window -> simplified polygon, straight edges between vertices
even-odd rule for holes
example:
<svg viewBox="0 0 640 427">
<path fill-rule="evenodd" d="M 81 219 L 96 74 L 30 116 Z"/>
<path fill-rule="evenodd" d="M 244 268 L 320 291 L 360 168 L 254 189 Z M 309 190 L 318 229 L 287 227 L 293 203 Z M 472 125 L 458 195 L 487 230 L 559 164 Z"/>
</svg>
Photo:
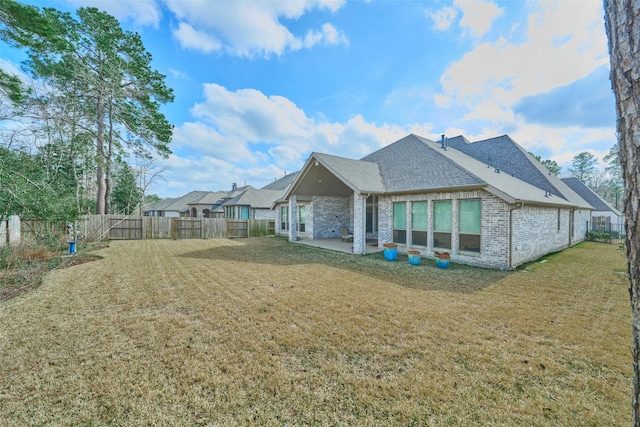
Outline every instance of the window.
<svg viewBox="0 0 640 427">
<path fill-rule="evenodd" d="M 305 232 L 305 206 L 303 205 L 298 207 L 298 228 L 299 232 Z"/>
<path fill-rule="evenodd" d="M 249 219 L 249 206 L 241 206 L 241 214 L 240 219 L 246 220 Z"/>
<path fill-rule="evenodd" d="M 412 202 L 412 244 L 415 245 L 428 246 L 428 231 L 427 201 L 423 202 Z"/>
<path fill-rule="evenodd" d="M 393 242 L 402 244 L 406 243 L 406 203 L 402 202 L 403 203 L 393 203 Z"/>
<path fill-rule="evenodd" d="M 559 232 L 561 228 L 561 210 L 559 207 L 557 210 L 557 231 Z"/>
<path fill-rule="evenodd" d="M 433 204 L 434 215 L 433 222 L 434 233 L 433 234 L 433 246 L 437 248 L 451 249 L 452 209 L 451 201 L 435 201 Z"/>
<path fill-rule="evenodd" d="M 281 226 L 281 230 L 284 231 L 288 230 L 288 206 L 281 206 L 280 216 Z"/>
<path fill-rule="evenodd" d="M 480 200 L 462 200 L 459 204 L 459 249 L 465 251 L 476 252 L 480 253 L 481 229 L 481 204 Z"/>
<path fill-rule="evenodd" d="M 235 207 L 231 206 L 232 207 L 225 207 L 225 218 L 231 219 L 235 219 Z"/>
<path fill-rule="evenodd" d="M 366 233 L 378 233 L 378 196 L 368 196 L 366 203 Z"/>
</svg>

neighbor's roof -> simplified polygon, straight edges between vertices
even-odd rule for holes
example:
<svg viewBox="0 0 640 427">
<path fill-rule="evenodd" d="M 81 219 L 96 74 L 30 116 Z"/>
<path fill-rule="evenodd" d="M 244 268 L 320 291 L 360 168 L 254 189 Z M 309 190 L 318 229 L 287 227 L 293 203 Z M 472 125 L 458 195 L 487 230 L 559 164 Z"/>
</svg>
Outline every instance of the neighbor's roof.
<svg viewBox="0 0 640 427">
<path fill-rule="evenodd" d="M 199 203 L 198 200 L 200 200 L 204 197 L 211 192 L 203 191 L 191 191 L 185 195 L 178 198 L 166 199 L 153 205 L 146 209 L 146 211 L 174 211 L 183 212 L 188 210 L 188 204 L 193 203 Z"/>
<path fill-rule="evenodd" d="M 218 203 L 222 197 L 226 195 L 228 193 L 225 191 L 219 191 L 215 192 L 209 192 L 201 198 L 191 202 L 188 204 L 204 204 L 213 205 Z"/>
<path fill-rule="evenodd" d="M 567 177 L 561 179 L 565 183 L 593 207 L 597 211 L 610 211 L 618 216 L 622 216 L 623 213 L 613 207 L 587 186 L 579 179 L 575 177 Z"/>
<path fill-rule="evenodd" d="M 274 202 L 282 197 L 284 190 L 274 190 L 256 189 L 251 187 L 242 193 L 231 199 L 224 202 L 223 206 L 240 205 L 248 205 L 255 209 L 263 208 L 270 209 Z"/>
</svg>

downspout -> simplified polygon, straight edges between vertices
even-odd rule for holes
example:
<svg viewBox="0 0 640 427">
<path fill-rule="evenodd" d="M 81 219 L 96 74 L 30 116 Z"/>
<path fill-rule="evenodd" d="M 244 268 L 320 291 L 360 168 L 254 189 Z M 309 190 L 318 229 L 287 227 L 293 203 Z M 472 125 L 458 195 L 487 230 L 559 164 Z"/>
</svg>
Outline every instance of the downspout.
<svg viewBox="0 0 640 427">
<path fill-rule="evenodd" d="M 517 209 L 521 209 L 525 206 L 523 201 L 521 204 L 510 207 L 509 212 L 509 251 L 508 264 L 508 268 L 512 268 L 513 250 L 513 211 Z"/>
<path fill-rule="evenodd" d="M 569 228 L 568 232 L 569 232 L 568 240 L 569 242 L 568 247 L 571 247 L 572 243 L 572 241 L 573 231 L 575 227 L 575 223 L 574 212 L 578 209 L 576 208 L 571 208 L 569 214 L 570 212 L 569 223 Z"/>
</svg>

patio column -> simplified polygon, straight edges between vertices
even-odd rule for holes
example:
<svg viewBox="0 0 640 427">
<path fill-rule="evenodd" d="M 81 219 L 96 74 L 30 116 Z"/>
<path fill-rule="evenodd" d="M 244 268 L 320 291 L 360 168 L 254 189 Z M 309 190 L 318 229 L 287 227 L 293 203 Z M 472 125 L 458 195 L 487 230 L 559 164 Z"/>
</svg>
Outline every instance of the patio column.
<svg viewBox="0 0 640 427">
<path fill-rule="evenodd" d="M 353 238 L 353 253 L 362 255 L 366 254 L 366 205 L 367 195 L 355 192 L 354 195 L 354 218 L 353 225 L 354 223 Z"/>
<path fill-rule="evenodd" d="M 289 241 L 296 241 L 298 237 L 297 234 L 297 200 L 295 195 L 292 195 L 289 201 Z"/>
</svg>

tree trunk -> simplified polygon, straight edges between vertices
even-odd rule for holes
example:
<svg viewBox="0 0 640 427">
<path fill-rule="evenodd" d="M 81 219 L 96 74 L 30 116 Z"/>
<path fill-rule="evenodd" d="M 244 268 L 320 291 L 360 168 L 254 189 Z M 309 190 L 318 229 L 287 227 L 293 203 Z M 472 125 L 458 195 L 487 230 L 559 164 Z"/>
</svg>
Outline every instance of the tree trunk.
<svg viewBox="0 0 640 427">
<path fill-rule="evenodd" d="M 106 187 L 104 165 L 105 156 L 104 151 L 104 138 L 105 134 L 104 113 L 104 99 L 101 93 L 99 93 L 97 101 L 97 112 L 96 116 L 97 123 L 96 146 L 96 152 L 97 174 L 96 178 L 97 186 L 96 214 L 105 214 L 106 204 L 105 206 L 106 196 Z"/>
<path fill-rule="evenodd" d="M 605 16 L 605 25 L 609 42 L 611 69 L 610 77 L 616 101 L 617 123 L 617 134 L 619 146 L 619 159 L 622 170 L 624 186 L 624 197 L 623 206 L 627 231 L 626 244 L 632 312 L 632 325 L 634 354 L 633 359 L 633 417 L 635 426 L 640 426 L 640 373 L 639 369 L 640 349 L 640 272 L 638 256 L 640 252 L 639 216 L 640 200 L 640 125 L 639 117 L 640 101 L 640 0 L 604 0 Z"/>
</svg>

